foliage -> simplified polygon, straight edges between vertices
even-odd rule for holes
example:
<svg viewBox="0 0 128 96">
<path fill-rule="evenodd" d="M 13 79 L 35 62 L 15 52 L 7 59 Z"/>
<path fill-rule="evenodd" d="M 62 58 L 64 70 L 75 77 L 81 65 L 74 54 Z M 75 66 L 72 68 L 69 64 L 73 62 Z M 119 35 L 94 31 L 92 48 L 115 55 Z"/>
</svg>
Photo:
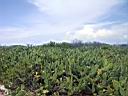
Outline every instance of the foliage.
<svg viewBox="0 0 128 96">
<path fill-rule="evenodd" d="M 86 96 L 84 95 L 93 96 L 128 96 L 128 48 L 126 47 L 125 47 L 106 45 L 105 44 L 96 46 L 90 45 L 86 46 L 86 45 L 79 47 L 73 47 L 69 44 L 65 43 L 59 44 L 58 45 L 53 42 L 52 42 L 47 46 L 48 45 L 40 46 L 34 46 L 30 45 L 26 46 L 11 46 L 9 47 L 5 46 L 1 46 L 0 49 L 0 81 L 2 81 L 6 87 L 10 90 L 10 96 Z"/>
</svg>

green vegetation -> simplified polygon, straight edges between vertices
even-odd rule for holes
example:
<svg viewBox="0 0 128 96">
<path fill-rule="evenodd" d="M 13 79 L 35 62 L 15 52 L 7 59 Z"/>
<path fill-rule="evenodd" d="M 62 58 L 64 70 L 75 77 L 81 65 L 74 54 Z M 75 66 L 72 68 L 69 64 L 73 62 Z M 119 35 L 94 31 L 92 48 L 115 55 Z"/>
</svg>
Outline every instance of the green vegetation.
<svg viewBox="0 0 128 96">
<path fill-rule="evenodd" d="M 128 96 L 128 47 L 114 46 L 102 44 L 97 46 L 92 44 L 88 45 L 84 45 L 79 47 L 74 47 L 71 45 L 66 43 L 60 44 L 55 44 L 51 42 L 50 44 L 42 46 L 11 46 L 9 47 L 5 46 L 1 46 L 0 49 L 0 82 L 2 82 L 5 86 L 5 87 L 9 89 L 10 95 L 11 96 Z"/>
</svg>

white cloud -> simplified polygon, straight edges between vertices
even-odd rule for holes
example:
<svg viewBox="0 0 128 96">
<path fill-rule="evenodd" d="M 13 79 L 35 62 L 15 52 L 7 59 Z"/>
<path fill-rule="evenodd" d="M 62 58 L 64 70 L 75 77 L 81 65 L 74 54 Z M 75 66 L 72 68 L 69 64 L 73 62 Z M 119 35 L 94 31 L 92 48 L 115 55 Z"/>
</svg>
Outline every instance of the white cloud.
<svg viewBox="0 0 128 96">
<path fill-rule="evenodd" d="M 115 41 L 116 37 L 119 41 L 126 41 L 128 36 L 127 36 L 126 32 L 127 28 L 126 29 L 127 25 L 128 24 L 119 26 L 114 24 L 114 27 L 113 24 L 115 22 L 103 23 L 97 24 L 98 20 L 102 19 L 105 15 L 107 13 L 115 6 L 119 4 L 123 1 L 115 0 L 28 0 L 29 4 L 33 4 L 35 6 L 39 9 L 39 11 L 34 13 L 33 11 L 30 15 L 31 16 L 27 16 L 23 19 L 26 23 L 27 21 L 28 26 L 22 27 L 10 27 L 0 28 L 0 41 L 3 41 L 4 43 L 9 42 L 17 42 L 19 39 L 19 42 L 25 43 L 28 41 L 36 41 L 36 43 L 40 43 L 41 39 L 43 41 L 55 40 L 56 41 L 68 41 L 76 38 L 88 41 L 95 41 L 93 40 L 100 41 L 106 41 L 110 40 Z M 108 25 L 110 24 L 113 26 L 109 29 L 100 26 Z M 88 23 L 93 23 L 91 24 L 86 24 Z M 92 24 L 95 23 L 97 23 L 96 24 Z"/>
<path fill-rule="evenodd" d="M 51 40 L 58 41 L 63 41 L 64 38 L 63 37 L 64 33 L 71 29 L 72 28 L 77 27 L 75 26 L 65 26 L 59 25 L 43 24 L 34 24 L 34 25 L 22 27 L 0 27 L 0 44 L 1 42 L 3 43 L 4 41 L 4 44 L 7 44 L 7 42 L 11 43 L 11 42 L 15 43 L 17 42 L 26 43 L 24 44 L 28 43 L 37 42 L 35 43 L 46 42 Z"/>
<path fill-rule="evenodd" d="M 25 28 L 21 27 L 23 28 L 17 27 L 3 27 L 5 28 L 0 28 L 0 34 L 1 32 L 0 38 L 1 42 L 3 40 L 13 40 L 20 39 L 29 38 L 29 37 L 38 35 L 40 33 L 37 33 L 29 29 Z"/>
<path fill-rule="evenodd" d="M 36 6 L 42 13 L 45 13 L 52 17 L 53 19 L 57 18 L 59 20 L 64 23 L 64 22 L 68 22 L 68 23 L 73 21 L 78 22 L 78 21 L 83 23 L 84 22 L 94 21 L 96 19 L 100 17 L 110 10 L 112 7 L 118 4 L 120 4 L 118 3 L 122 1 L 116 0 L 29 0 L 29 2 L 30 2 Z"/>
<path fill-rule="evenodd" d="M 23 44 L 29 43 L 40 44 L 44 42 L 50 41 L 51 40 L 59 42 L 64 41 L 72 41 L 73 39 L 77 39 L 90 42 L 91 41 L 97 41 L 109 43 L 124 43 L 128 42 L 128 23 L 123 23 L 119 24 L 113 23 L 99 23 L 97 24 L 86 24 L 82 27 L 78 29 L 75 29 L 72 27 L 57 26 L 47 25 L 42 27 L 42 25 L 32 26 L 25 28 L 10 27 L 6 28 L 0 28 L 0 33 L 1 33 L 0 37 L 0 41 L 7 42 L 3 44 L 7 44 L 8 41 L 11 45 L 12 43 L 12 42 L 16 44 L 18 43 Z M 108 26 L 110 27 L 105 27 Z M 74 29 L 71 29 L 72 28 Z"/>
<path fill-rule="evenodd" d="M 0 37 L 0 41 L 5 43 L 2 44 L 25 44 L 30 43 L 37 44 L 41 44 L 41 43 L 50 41 L 50 40 L 59 42 L 64 41 L 69 41 L 69 42 L 73 40 L 73 39 L 77 39 L 90 42 L 91 41 L 97 41 L 109 43 L 124 43 L 128 42 L 128 23 L 122 23 L 118 24 L 114 23 L 99 23 L 97 24 L 86 24 L 82 27 L 75 29 L 76 25 L 75 27 L 73 26 L 68 27 L 64 26 L 59 26 L 47 25 L 42 26 L 42 23 L 41 25 L 25 27 L 23 28 L 12 27 L 0 28 L 0 33 L 1 33 Z M 72 28 L 74 29 L 71 29 Z"/>
<path fill-rule="evenodd" d="M 128 42 L 128 23 L 125 23 L 121 24 L 115 24 L 111 25 L 111 27 L 107 28 L 102 26 L 98 26 L 96 25 L 98 24 L 86 25 L 81 29 L 74 32 L 67 32 L 65 38 L 69 40 L 77 39 L 85 41 L 97 41 L 109 43 L 124 43 Z"/>
</svg>

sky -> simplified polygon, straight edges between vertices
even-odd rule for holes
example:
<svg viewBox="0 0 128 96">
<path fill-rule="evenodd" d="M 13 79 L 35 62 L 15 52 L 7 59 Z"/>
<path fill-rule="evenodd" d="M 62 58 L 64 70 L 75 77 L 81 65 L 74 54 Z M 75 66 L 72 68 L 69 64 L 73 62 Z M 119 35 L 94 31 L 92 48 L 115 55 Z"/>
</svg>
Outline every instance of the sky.
<svg viewBox="0 0 128 96">
<path fill-rule="evenodd" d="M 85 42 L 92 42 L 94 41 L 107 43 L 111 44 L 115 44 L 128 43 L 128 0 L 0 0 L 0 44 L 3 45 L 29 44 L 42 44 L 50 41 L 61 42 L 70 42 L 75 39 L 81 40 Z"/>
</svg>

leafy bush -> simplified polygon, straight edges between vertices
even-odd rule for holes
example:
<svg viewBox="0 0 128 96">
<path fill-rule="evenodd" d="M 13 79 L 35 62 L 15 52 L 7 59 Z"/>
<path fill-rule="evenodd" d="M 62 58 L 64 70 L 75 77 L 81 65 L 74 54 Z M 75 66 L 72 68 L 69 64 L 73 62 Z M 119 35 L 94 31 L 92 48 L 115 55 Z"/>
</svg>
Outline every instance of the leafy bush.
<svg viewBox="0 0 128 96">
<path fill-rule="evenodd" d="M 0 47 L 0 79 L 9 90 L 11 96 L 47 96 L 82 96 L 86 95 L 93 96 L 128 96 L 128 49 L 124 47 L 120 47 L 107 45 L 92 46 L 84 46 L 77 48 L 78 47 L 72 48 L 74 47 L 68 46 L 64 47 L 64 43 L 63 45 L 56 46 L 56 44 L 50 43 L 53 45 L 47 46 L 20 46 Z"/>
</svg>

